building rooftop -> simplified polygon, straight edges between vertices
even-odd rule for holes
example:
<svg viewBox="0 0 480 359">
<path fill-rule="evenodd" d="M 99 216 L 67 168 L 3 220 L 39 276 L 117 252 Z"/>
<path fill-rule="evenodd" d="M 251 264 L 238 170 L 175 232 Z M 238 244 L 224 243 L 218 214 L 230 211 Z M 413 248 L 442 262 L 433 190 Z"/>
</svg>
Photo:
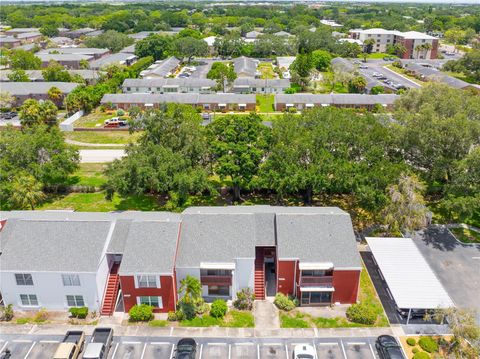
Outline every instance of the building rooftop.
<svg viewBox="0 0 480 359">
<path fill-rule="evenodd" d="M 263 87 L 267 86 L 273 88 L 288 88 L 290 85 L 290 80 L 286 79 L 270 79 L 268 80 L 245 77 L 243 78 L 238 78 L 233 82 L 233 86 L 236 87 L 248 86 L 249 87 Z"/>
<path fill-rule="evenodd" d="M 98 69 L 108 65 L 116 63 L 121 64 L 125 64 L 127 60 L 128 61 L 132 61 L 136 59 L 138 57 L 135 55 L 130 53 L 120 52 L 119 53 L 111 54 L 90 62 L 90 68 L 94 69 Z"/>
<path fill-rule="evenodd" d="M 216 81 L 208 79 L 200 78 L 145 78 L 141 79 L 125 79 L 122 85 L 122 88 L 131 87 L 151 87 L 174 86 L 182 86 L 186 87 L 190 86 L 207 87 L 213 87 L 216 85 Z"/>
<path fill-rule="evenodd" d="M 179 66 L 180 62 L 177 58 L 172 56 L 164 60 L 151 65 L 148 69 L 141 72 L 142 77 L 165 77 L 169 75 L 177 66 Z"/>
<path fill-rule="evenodd" d="M 162 94 L 140 93 L 134 93 L 130 94 L 105 94 L 100 103 L 126 103 L 143 104 L 170 103 L 197 104 L 200 103 L 223 103 L 227 104 L 231 103 L 235 104 L 248 103 L 256 103 L 256 95 L 246 94 L 221 93 L 213 94 L 181 93 L 166 93 Z"/>
<path fill-rule="evenodd" d="M 38 54 L 53 54 L 57 53 L 62 54 L 69 54 L 90 55 L 98 55 L 98 54 L 102 55 L 106 54 L 110 52 L 110 50 L 105 48 L 97 48 L 75 47 L 61 47 L 59 48 L 50 48 L 42 50 L 39 51 Z"/>
<path fill-rule="evenodd" d="M 42 62 L 47 62 L 51 60 L 54 60 L 59 62 L 62 61 L 79 61 L 84 60 L 89 61 L 93 59 L 93 56 L 89 55 L 78 54 L 66 53 L 60 53 L 56 54 L 48 53 L 37 53 L 36 56 L 41 59 Z"/>
<path fill-rule="evenodd" d="M 64 94 L 68 94 L 79 85 L 78 83 L 62 82 L 2 82 L 1 85 L 2 91 L 8 92 L 13 96 L 25 96 L 39 94 L 46 94 L 52 87 L 56 87 Z"/>
<path fill-rule="evenodd" d="M 257 59 L 250 58 L 243 56 L 233 59 L 234 67 L 234 69 L 237 74 L 242 73 L 246 74 L 249 76 L 254 77 L 256 74 L 257 67 L 259 62 Z"/>
</svg>

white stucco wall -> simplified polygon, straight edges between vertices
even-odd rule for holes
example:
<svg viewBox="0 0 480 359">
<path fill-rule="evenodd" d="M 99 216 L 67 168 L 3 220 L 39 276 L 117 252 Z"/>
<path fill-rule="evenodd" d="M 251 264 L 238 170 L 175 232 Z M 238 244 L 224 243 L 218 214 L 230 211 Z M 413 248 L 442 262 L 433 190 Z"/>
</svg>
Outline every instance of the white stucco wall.
<svg viewBox="0 0 480 359">
<path fill-rule="evenodd" d="M 15 310 L 24 310 L 44 308 L 48 310 L 68 310 L 66 295 L 82 295 L 86 306 L 91 310 L 99 311 L 101 304 L 101 299 L 98 295 L 99 291 L 103 293 L 103 288 L 97 288 L 97 279 L 96 273 L 78 273 L 80 280 L 80 286 L 63 286 L 62 275 L 70 273 L 52 272 L 29 272 L 32 275 L 34 286 L 20 286 L 16 284 L 15 276 L 15 272 L 8 272 L 2 271 L 0 274 L 0 288 L 5 304 L 13 304 Z M 20 298 L 20 294 L 36 294 L 38 301 L 38 307 L 23 307 Z"/>
<path fill-rule="evenodd" d="M 108 278 L 110 269 L 110 264 L 108 258 L 108 256 L 104 256 L 101 262 L 97 271 L 96 278 L 96 290 L 97 290 L 96 294 L 101 306 L 103 302 L 103 298 L 106 288 Z"/>
<path fill-rule="evenodd" d="M 235 294 L 242 289 L 249 287 L 253 290 L 254 288 L 254 264 L 255 258 L 239 258 L 235 260 L 236 265 L 234 281 L 234 294 Z"/>
</svg>

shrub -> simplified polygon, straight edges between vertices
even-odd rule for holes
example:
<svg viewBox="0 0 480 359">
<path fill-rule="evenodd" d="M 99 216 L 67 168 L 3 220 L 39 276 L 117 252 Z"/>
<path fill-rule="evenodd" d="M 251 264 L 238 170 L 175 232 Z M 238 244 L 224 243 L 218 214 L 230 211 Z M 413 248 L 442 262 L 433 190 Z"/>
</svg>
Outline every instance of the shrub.
<svg viewBox="0 0 480 359">
<path fill-rule="evenodd" d="M 88 308 L 86 307 L 73 307 L 68 310 L 73 318 L 85 319 L 87 317 L 88 313 Z"/>
<path fill-rule="evenodd" d="M 177 321 L 177 316 L 176 312 L 172 311 L 169 311 L 168 313 L 167 320 L 170 321 Z"/>
<path fill-rule="evenodd" d="M 418 342 L 419 346 L 425 351 L 429 353 L 430 353 L 438 351 L 438 344 L 433 338 L 429 337 L 421 337 Z"/>
<path fill-rule="evenodd" d="M 12 304 L 10 304 L 5 307 L 0 307 L 0 321 L 9 321 L 13 319 L 14 313 Z"/>
<path fill-rule="evenodd" d="M 236 298 L 233 302 L 233 306 L 237 309 L 242 310 L 252 310 L 253 308 L 253 304 L 255 297 L 254 293 L 252 292 L 251 288 L 245 288 L 236 293 Z"/>
<path fill-rule="evenodd" d="M 296 303 L 290 298 L 281 293 L 278 293 L 275 297 L 274 303 L 278 308 L 282 310 L 287 311 L 293 310 L 296 306 Z"/>
<path fill-rule="evenodd" d="M 118 117 L 119 116 L 123 116 L 125 115 L 125 111 L 121 109 L 120 109 L 116 111 Z"/>
<path fill-rule="evenodd" d="M 353 304 L 346 310 L 346 315 L 349 320 L 353 322 L 367 325 L 371 325 L 375 323 L 377 316 L 373 309 L 371 307 L 361 304 Z"/>
<path fill-rule="evenodd" d="M 288 113 L 296 113 L 297 111 L 298 110 L 294 107 L 289 107 L 288 109 Z"/>
<path fill-rule="evenodd" d="M 177 320 L 177 321 L 181 321 L 185 319 L 185 315 L 183 311 L 180 309 L 175 312 L 175 313 Z"/>
<path fill-rule="evenodd" d="M 212 303 L 210 311 L 210 315 L 215 318 L 223 318 L 225 315 L 228 309 L 226 302 L 226 301 L 219 299 L 217 299 Z"/>
<path fill-rule="evenodd" d="M 416 340 L 413 338 L 407 338 L 407 340 L 406 341 L 409 346 L 415 346 L 416 344 Z"/>
<path fill-rule="evenodd" d="M 141 321 L 149 321 L 154 318 L 153 311 L 153 307 L 145 304 L 141 304 L 139 305 L 134 305 L 129 311 L 130 321 L 136 322 Z"/>
<path fill-rule="evenodd" d="M 415 347 L 415 348 L 412 349 L 412 353 L 415 354 L 419 352 L 419 349 Z"/>
<path fill-rule="evenodd" d="M 424 352 L 418 352 L 414 354 L 413 359 L 430 359 L 430 355 Z"/>
<path fill-rule="evenodd" d="M 163 320 L 153 320 L 149 322 L 149 326 L 154 327 L 166 327 L 168 323 L 167 321 Z"/>
<path fill-rule="evenodd" d="M 33 321 L 37 323 L 41 323 L 45 322 L 48 318 L 49 315 L 45 308 L 41 308 L 35 315 L 33 319 Z"/>
<path fill-rule="evenodd" d="M 209 304 L 204 302 L 202 303 L 197 305 L 196 312 L 197 314 L 201 315 L 209 312 L 210 308 Z"/>
</svg>

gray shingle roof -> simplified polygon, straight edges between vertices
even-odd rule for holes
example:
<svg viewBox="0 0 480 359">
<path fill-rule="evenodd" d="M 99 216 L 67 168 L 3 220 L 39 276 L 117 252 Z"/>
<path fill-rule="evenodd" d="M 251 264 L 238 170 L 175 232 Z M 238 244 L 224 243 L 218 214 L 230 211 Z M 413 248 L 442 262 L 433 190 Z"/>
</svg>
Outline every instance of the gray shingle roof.
<svg viewBox="0 0 480 359">
<path fill-rule="evenodd" d="M 133 60 L 137 57 L 133 54 L 129 53 L 119 52 L 120 53 L 111 54 L 90 62 L 90 68 L 94 69 L 98 69 L 108 65 L 116 63 L 120 63 L 122 64 L 126 62 L 128 60 Z"/>
<path fill-rule="evenodd" d="M 273 245 L 277 242 L 279 259 L 298 259 L 305 262 L 332 262 L 335 267 L 356 268 L 361 267 L 350 217 L 347 213 L 338 208 L 326 207 L 282 207 L 260 206 L 233 206 L 229 207 L 192 207 L 185 210 L 182 215 L 183 220 L 177 259 L 177 267 L 198 267 L 201 262 L 231 262 L 236 258 L 254 258 L 256 245 Z"/>
<path fill-rule="evenodd" d="M 47 62 L 51 60 L 58 61 L 58 62 L 65 61 L 78 61 L 85 60 L 90 61 L 94 57 L 90 55 L 76 54 L 66 54 L 62 53 L 58 54 L 38 53 L 37 52 L 36 56 L 41 59 L 42 62 Z"/>
<path fill-rule="evenodd" d="M 424 76 L 428 80 L 437 82 L 444 83 L 454 88 L 461 89 L 470 86 L 471 84 L 444 73 L 436 69 L 435 69 L 410 62 L 406 64 L 406 68 Z"/>
<path fill-rule="evenodd" d="M 111 225 L 109 221 L 69 221 L 41 220 L 9 219 L 5 227 L 0 233 L 2 240 L 1 270 L 14 271 L 57 271 L 80 272 L 96 272 L 100 261 L 107 236 Z"/>
<path fill-rule="evenodd" d="M 78 74 L 84 79 L 88 80 L 95 79 L 99 78 L 100 74 L 96 70 L 86 69 L 81 69 L 77 70 L 67 70 L 72 75 Z M 43 77 L 42 70 L 25 70 L 25 72 L 31 81 L 43 81 Z M 12 73 L 12 70 L 0 70 L 0 82 L 9 82 L 8 75 Z"/>
<path fill-rule="evenodd" d="M 256 73 L 257 66 L 259 61 L 255 59 L 250 58 L 243 56 L 233 59 L 234 67 L 234 69 L 237 74 L 240 73 L 244 73 L 248 75 L 249 76 L 254 77 Z"/>
<path fill-rule="evenodd" d="M 46 94 L 53 87 L 57 87 L 64 94 L 68 94 L 79 85 L 78 83 L 60 82 L 2 82 L 0 86 L 2 90 L 9 93 L 13 96 L 23 96 L 39 94 Z"/>
<path fill-rule="evenodd" d="M 139 93 L 134 93 L 132 94 L 108 94 L 104 95 L 101 101 L 102 104 L 111 103 L 124 103 L 145 104 L 168 103 L 198 104 L 207 103 L 243 104 L 256 103 L 255 95 L 248 95 L 228 93 L 208 94 L 184 93 L 171 93 L 161 94 Z"/>
<path fill-rule="evenodd" d="M 258 79 L 246 77 L 238 78 L 234 81 L 233 86 L 236 87 L 244 86 L 257 87 L 264 87 L 266 86 L 272 88 L 286 88 L 290 87 L 290 80 L 286 79 L 270 79 L 266 81 L 265 79 Z"/>
<path fill-rule="evenodd" d="M 180 60 L 179 60 L 175 57 L 172 56 L 158 63 L 153 64 L 149 68 L 144 71 L 140 74 L 144 77 L 153 76 L 165 77 L 167 75 L 180 64 Z"/>
<path fill-rule="evenodd" d="M 216 81 L 208 79 L 200 78 L 159 78 L 139 79 L 135 79 L 125 79 L 122 85 L 122 88 L 129 87 L 159 87 L 172 85 L 173 86 L 177 85 L 186 87 L 190 86 L 201 87 L 212 87 L 216 85 Z"/>
<path fill-rule="evenodd" d="M 110 49 L 95 48 L 73 47 L 65 47 L 63 48 L 50 48 L 42 50 L 39 51 L 38 54 L 49 54 L 53 53 L 68 54 L 91 55 L 96 55 L 100 54 L 102 55 L 110 52 Z"/>
<path fill-rule="evenodd" d="M 369 95 L 363 94 L 313 94 L 303 93 L 301 94 L 280 94 L 276 95 L 276 103 L 290 103 L 295 104 L 299 103 L 304 104 L 316 104 L 339 105 L 370 105 L 381 104 L 392 105 L 399 96 L 392 94 Z"/>
<path fill-rule="evenodd" d="M 169 217 L 164 220 L 146 221 L 131 221 L 126 239 L 120 271 L 121 275 L 140 273 L 150 273 L 154 274 L 161 273 L 173 274 L 176 246 L 180 225 L 180 215 L 176 214 L 169 214 Z"/>
</svg>

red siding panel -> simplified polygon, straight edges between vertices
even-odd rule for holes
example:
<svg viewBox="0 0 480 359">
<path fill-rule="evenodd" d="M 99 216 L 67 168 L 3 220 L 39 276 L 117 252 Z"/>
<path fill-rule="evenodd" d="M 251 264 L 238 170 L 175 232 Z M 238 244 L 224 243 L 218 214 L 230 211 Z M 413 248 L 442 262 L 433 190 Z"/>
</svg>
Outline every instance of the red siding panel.
<svg viewBox="0 0 480 359">
<path fill-rule="evenodd" d="M 137 304 L 137 296 L 157 296 L 162 297 L 163 308 L 154 310 L 156 312 L 166 312 L 175 310 L 175 302 L 174 298 L 175 294 L 175 284 L 173 276 L 160 276 L 161 288 L 135 288 L 135 281 L 133 276 L 121 276 L 120 281 L 124 300 L 125 312 L 129 311 L 131 307 Z"/>
<path fill-rule="evenodd" d="M 295 287 L 295 278 L 296 266 L 297 262 L 293 260 L 286 260 L 288 261 L 281 260 L 277 260 L 277 271 L 278 275 L 277 280 L 278 286 L 277 291 L 286 295 L 294 295 Z"/>
<path fill-rule="evenodd" d="M 333 302 L 339 302 L 343 304 L 351 304 L 356 303 L 357 299 L 359 285 L 360 275 L 360 270 L 334 270 L 333 277 L 333 285 L 335 289 L 333 297 Z"/>
</svg>

